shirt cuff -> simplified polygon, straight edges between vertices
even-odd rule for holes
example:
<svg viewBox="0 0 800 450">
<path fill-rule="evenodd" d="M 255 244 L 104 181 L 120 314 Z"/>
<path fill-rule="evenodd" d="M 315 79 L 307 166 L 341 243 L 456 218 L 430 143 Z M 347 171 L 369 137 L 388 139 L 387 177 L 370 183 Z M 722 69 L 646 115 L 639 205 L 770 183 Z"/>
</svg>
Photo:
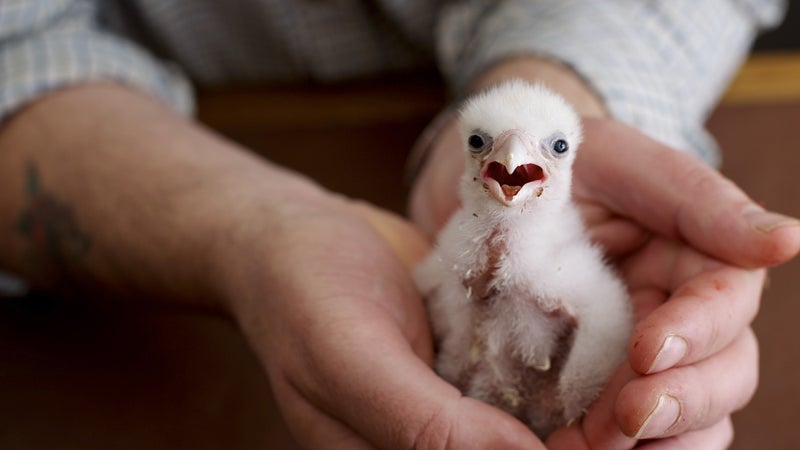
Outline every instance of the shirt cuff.
<svg viewBox="0 0 800 450">
<path fill-rule="evenodd" d="M 151 93 L 182 114 L 191 115 L 194 108 L 192 90 L 188 81 L 176 67 L 161 63 L 134 45 L 118 37 L 93 29 L 45 30 L 21 39 L 10 40 L 0 45 L 0 124 L 23 106 L 46 93 L 63 87 L 95 81 L 112 81 Z"/>
</svg>

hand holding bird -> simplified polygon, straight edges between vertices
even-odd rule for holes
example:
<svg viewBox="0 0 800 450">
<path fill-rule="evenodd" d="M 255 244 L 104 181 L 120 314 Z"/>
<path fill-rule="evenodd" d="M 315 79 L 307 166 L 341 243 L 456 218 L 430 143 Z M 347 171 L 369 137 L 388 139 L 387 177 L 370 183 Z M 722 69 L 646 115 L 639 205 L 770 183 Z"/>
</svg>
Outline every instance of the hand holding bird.
<svg viewBox="0 0 800 450">
<path fill-rule="evenodd" d="M 698 159 L 662 145 L 634 129 L 609 119 L 583 116 L 584 141 L 574 167 L 573 195 L 592 237 L 614 261 L 630 291 L 636 322 L 628 350 L 628 364 L 619 370 L 579 424 L 558 430 L 546 441 L 550 448 L 632 448 L 639 438 L 665 437 L 660 442 L 677 449 L 724 448 L 733 436 L 729 414 L 747 403 L 757 383 L 757 344 L 748 323 L 756 312 L 763 280 L 763 268 L 791 259 L 800 250 L 800 229 L 796 220 L 764 211 L 733 184 Z M 411 218 L 431 235 L 435 234 L 459 206 L 456 190 L 452 189 L 466 166 L 457 127 L 453 123 L 441 129 L 427 164 L 417 180 L 411 198 Z M 537 73 L 513 65 L 484 82 L 496 82 L 509 74 L 526 74 L 537 80 Z M 767 228 L 755 226 L 761 222 L 781 225 Z M 687 349 L 681 350 L 681 338 L 687 342 Z"/>
</svg>

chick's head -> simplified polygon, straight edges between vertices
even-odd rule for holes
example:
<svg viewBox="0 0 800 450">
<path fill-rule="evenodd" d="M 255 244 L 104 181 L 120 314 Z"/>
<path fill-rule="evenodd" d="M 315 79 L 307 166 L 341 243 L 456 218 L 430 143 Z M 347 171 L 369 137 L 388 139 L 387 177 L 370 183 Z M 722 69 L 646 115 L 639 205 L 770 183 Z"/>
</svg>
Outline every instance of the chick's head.
<svg viewBox="0 0 800 450">
<path fill-rule="evenodd" d="M 521 206 L 525 208 L 563 203 L 569 199 L 571 186 L 572 166 L 582 135 L 579 117 L 568 103 L 557 94 L 541 85 L 533 85 L 520 80 L 513 80 L 496 86 L 470 99 L 461 110 L 460 132 L 467 155 L 466 169 L 462 181 L 462 201 L 466 204 L 473 202 L 490 202 L 499 207 Z"/>
</svg>

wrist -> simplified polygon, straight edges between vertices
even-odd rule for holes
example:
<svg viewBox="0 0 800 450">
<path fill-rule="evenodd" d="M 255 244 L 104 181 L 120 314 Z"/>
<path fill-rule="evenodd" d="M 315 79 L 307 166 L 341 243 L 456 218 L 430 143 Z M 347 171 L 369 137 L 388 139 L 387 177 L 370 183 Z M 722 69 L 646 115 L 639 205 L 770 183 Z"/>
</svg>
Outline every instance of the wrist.
<svg viewBox="0 0 800 450">
<path fill-rule="evenodd" d="M 286 169 L 258 160 L 239 174 L 236 180 L 216 195 L 214 216 L 220 217 L 211 233 L 214 242 L 212 254 L 212 283 L 221 308 L 235 319 L 250 310 L 246 302 L 253 297 L 268 297 L 270 292 L 262 292 L 265 286 L 274 287 L 278 280 L 266 280 L 280 263 L 280 250 L 290 245 L 303 225 L 314 221 L 327 214 L 343 201 L 309 180 Z"/>
</svg>

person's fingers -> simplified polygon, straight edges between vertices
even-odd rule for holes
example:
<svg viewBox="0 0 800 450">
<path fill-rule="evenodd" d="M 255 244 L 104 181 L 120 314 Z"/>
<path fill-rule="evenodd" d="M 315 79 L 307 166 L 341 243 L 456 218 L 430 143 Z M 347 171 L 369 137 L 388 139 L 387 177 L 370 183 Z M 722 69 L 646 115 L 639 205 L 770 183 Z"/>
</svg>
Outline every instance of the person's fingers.
<svg viewBox="0 0 800 450">
<path fill-rule="evenodd" d="M 599 199 L 616 213 L 633 219 L 650 229 L 670 237 L 680 237 L 703 251 L 728 262 L 745 267 L 760 267 L 785 262 L 800 251 L 800 221 L 765 211 L 751 200 L 735 185 L 709 166 L 692 156 L 669 148 L 623 124 L 604 119 L 585 119 L 585 143 L 575 164 L 576 180 L 580 181 L 578 194 Z"/>
<path fill-rule="evenodd" d="M 619 392 L 626 384 L 638 376 L 626 362 L 617 370 L 608 382 L 599 396 L 590 406 L 586 414 L 581 421 L 568 427 L 557 430 L 547 439 L 548 448 L 555 449 L 576 450 L 597 448 L 622 450 L 631 448 L 636 444 L 636 440 L 624 434 L 616 421 L 616 403 Z M 649 288 L 638 288 L 631 291 L 631 302 L 637 322 L 663 304 L 667 296 L 661 289 Z"/>
<path fill-rule="evenodd" d="M 667 371 L 632 380 L 620 392 L 617 402 L 617 416 L 621 428 L 627 435 L 639 438 L 651 438 L 680 435 L 688 431 L 706 429 L 745 405 L 754 394 L 758 379 L 758 351 L 755 336 L 749 328 L 731 345 L 712 357 L 689 366 L 673 368 Z"/>
<path fill-rule="evenodd" d="M 628 366 L 618 370 L 600 396 L 592 405 L 582 421 L 557 431 L 547 440 L 548 448 L 578 450 L 597 448 L 622 450 L 635 447 L 638 438 L 651 438 L 665 435 L 667 439 L 640 444 L 637 448 L 681 450 L 700 448 L 725 448 L 733 435 L 727 415 L 746 404 L 754 393 L 758 376 L 757 365 L 746 361 L 757 361 L 757 347 L 754 336 L 749 329 L 729 347 L 713 357 L 697 364 L 643 377 L 637 377 Z M 666 429 L 666 434 L 660 434 L 658 427 Z M 659 400 L 663 394 L 671 398 Z M 677 408 L 672 400 L 677 400 Z"/>
<path fill-rule="evenodd" d="M 659 372 L 674 366 L 690 364 L 703 359 L 728 346 L 753 319 L 757 312 L 765 274 L 765 270 L 746 270 L 721 264 L 679 243 L 661 239 L 654 239 L 638 254 L 623 264 L 623 271 L 633 291 L 648 288 L 660 290 L 671 295 L 668 300 L 637 323 L 632 333 L 628 351 L 629 361 L 634 370 L 643 374 Z"/>
<path fill-rule="evenodd" d="M 487 448 L 530 449 L 542 448 L 540 443 L 524 425 L 505 413 L 473 399 L 465 398 L 453 387 L 437 376 L 411 349 L 400 334 L 380 323 L 381 327 L 368 327 L 356 336 L 348 336 L 339 330 L 332 334 L 341 336 L 340 343 L 351 349 L 354 344 L 359 351 L 337 351 L 334 343 L 328 348 L 313 348 L 304 382 L 294 382 L 295 388 L 316 407 L 325 412 L 328 416 L 335 417 L 379 448 L 396 449 L 414 448 L 425 449 L 457 448 L 462 449 L 483 449 Z M 298 380 L 299 376 L 294 374 L 289 379 Z"/>
<path fill-rule="evenodd" d="M 629 352 L 629 358 L 634 369 L 641 373 L 654 373 L 676 366 L 689 364 L 702 360 L 727 346 L 754 318 L 758 309 L 761 290 L 765 274 L 764 270 L 746 270 L 726 267 L 701 274 L 677 290 L 667 302 L 637 325 L 632 336 Z"/>
<path fill-rule="evenodd" d="M 729 416 L 725 418 L 712 426 L 705 429 L 684 433 L 680 435 L 664 439 L 648 441 L 636 448 L 646 450 L 693 450 L 697 449 L 710 450 L 723 450 L 729 448 L 733 440 L 734 433 L 732 421 Z"/>
</svg>

